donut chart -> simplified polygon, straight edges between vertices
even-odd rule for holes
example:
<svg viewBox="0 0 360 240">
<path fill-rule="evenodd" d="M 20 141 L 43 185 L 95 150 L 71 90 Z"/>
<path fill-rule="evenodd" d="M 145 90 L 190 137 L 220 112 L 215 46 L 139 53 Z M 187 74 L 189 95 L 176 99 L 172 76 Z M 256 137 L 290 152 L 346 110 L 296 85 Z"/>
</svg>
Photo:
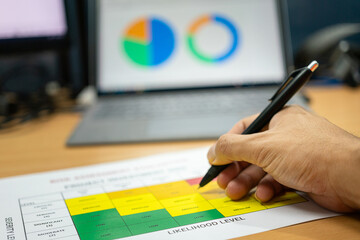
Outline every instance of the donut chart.
<svg viewBox="0 0 360 240">
<path fill-rule="evenodd" d="M 195 57 L 202 61 L 210 63 L 215 63 L 223 61 L 229 58 L 235 51 L 238 47 L 240 43 L 240 36 L 234 24 L 229 20 L 224 17 L 217 15 L 205 15 L 205 16 L 198 18 L 190 27 L 188 31 L 187 38 L 188 47 Z M 212 56 L 199 50 L 195 40 L 197 32 L 203 27 L 209 24 L 215 24 L 219 24 L 227 29 L 231 35 L 232 41 L 225 52 L 217 56 Z"/>
</svg>

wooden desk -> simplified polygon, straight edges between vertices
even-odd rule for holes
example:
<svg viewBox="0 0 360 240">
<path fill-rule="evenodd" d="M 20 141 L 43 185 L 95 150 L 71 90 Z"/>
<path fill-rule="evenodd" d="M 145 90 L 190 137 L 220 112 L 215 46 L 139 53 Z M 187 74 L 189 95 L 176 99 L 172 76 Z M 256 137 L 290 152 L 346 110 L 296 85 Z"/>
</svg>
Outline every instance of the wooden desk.
<svg viewBox="0 0 360 240">
<path fill-rule="evenodd" d="M 197 147 L 210 146 L 215 140 L 177 142 L 111 145 L 67 148 L 64 143 L 80 119 L 80 114 L 70 113 L 62 113 L 43 119 L 30 122 L 17 127 L 0 132 L 0 178 L 23 174 L 68 168 L 132 158 L 165 152 L 175 151 Z M 360 89 L 355 90 L 343 87 L 332 87 L 328 88 L 312 87 L 305 90 L 311 101 L 310 106 L 315 112 L 355 135 L 360 136 Z M 346 239 L 360 239 L 360 213 L 325 219 L 283 228 L 241 238 L 242 239 Z"/>
</svg>

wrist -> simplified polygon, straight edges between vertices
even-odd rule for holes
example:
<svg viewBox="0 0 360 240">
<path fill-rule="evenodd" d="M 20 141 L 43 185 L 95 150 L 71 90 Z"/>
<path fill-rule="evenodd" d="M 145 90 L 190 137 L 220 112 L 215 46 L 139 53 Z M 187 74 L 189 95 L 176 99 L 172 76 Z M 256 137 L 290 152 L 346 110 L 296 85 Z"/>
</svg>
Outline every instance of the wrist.
<svg viewBox="0 0 360 240">
<path fill-rule="evenodd" d="M 360 138 L 352 136 L 351 141 L 346 141 L 344 144 L 344 150 L 341 155 L 337 158 L 337 162 L 333 170 L 335 177 L 333 178 L 333 182 L 334 190 L 336 191 L 339 198 L 342 199 L 344 204 L 353 209 L 360 210 L 360 145 Z"/>
</svg>

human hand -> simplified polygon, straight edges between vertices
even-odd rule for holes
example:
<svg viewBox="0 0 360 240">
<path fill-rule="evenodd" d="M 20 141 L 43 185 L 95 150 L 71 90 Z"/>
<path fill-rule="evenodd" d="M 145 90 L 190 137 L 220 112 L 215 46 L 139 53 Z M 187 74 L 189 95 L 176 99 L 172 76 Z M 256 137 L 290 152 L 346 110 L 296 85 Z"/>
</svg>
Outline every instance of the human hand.
<svg viewBox="0 0 360 240">
<path fill-rule="evenodd" d="M 315 202 L 324 207 L 336 211 L 345 212 L 360 208 L 360 139 L 334 125 L 325 119 L 307 111 L 298 106 L 286 107 L 274 116 L 268 125 L 262 132 L 248 135 L 240 135 L 257 116 L 252 116 L 244 119 L 239 122 L 226 134 L 220 137 L 218 141 L 211 147 L 208 153 L 209 162 L 214 165 L 232 164 L 218 176 L 218 183 L 221 188 L 225 189 L 228 196 L 233 199 L 239 199 L 246 195 L 253 187 L 257 186 L 255 196 L 261 201 L 266 202 L 286 188 L 291 188 L 306 192 Z"/>
</svg>

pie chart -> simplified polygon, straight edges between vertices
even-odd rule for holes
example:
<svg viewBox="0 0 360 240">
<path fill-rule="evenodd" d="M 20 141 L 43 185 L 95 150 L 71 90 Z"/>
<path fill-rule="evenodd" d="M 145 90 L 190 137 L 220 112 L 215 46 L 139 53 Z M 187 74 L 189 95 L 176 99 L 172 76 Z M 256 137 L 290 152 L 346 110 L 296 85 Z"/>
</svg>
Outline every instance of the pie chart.
<svg viewBox="0 0 360 240">
<path fill-rule="evenodd" d="M 121 44 L 126 54 L 131 61 L 139 65 L 144 66 L 150 67 L 159 65 L 163 63 L 170 57 L 174 50 L 175 42 L 175 37 L 173 32 L 169 25 L 163 21 L 157 18 L 141 18 L 136 21 L 127 28 L 124 35 L 123 39 L 121 39 Z"/>
</svg>

